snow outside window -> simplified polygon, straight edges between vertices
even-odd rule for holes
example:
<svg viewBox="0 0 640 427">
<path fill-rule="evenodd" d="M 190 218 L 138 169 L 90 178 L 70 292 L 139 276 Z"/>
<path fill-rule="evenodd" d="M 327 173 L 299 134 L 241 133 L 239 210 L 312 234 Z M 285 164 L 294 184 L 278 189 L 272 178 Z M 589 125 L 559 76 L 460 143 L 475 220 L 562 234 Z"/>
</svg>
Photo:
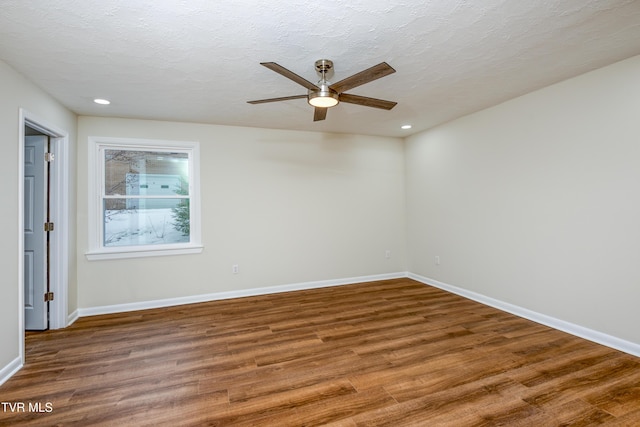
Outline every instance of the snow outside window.
<svg viewBox="0 0 640 427">
<path fill-rule="evenodd" d="M 202 252 L 200 240 L 198 165 L 199 146 L 197 142 L 169 141 L 89 137 L 89 175 L 90 251 L 86 254 L 90 260 L 193 253 Z"/>
</svg>

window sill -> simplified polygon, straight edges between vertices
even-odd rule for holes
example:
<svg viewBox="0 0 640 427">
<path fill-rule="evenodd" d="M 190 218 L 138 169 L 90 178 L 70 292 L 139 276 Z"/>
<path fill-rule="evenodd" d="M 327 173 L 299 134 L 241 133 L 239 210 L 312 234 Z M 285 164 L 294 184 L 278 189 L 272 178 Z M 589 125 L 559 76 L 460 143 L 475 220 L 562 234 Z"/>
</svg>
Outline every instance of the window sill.
<svg viewBox="0 0 640 427">
<path fill-rule="evenodd" d="M 195 245 L 186 247 L 158 248 L 157 249 L 153 248 L 136 249 L 118 248 L 111 250 L 93 251 L 85 253 L 85 255 L 89 261 L 136 258 L 146 257 L 165 256 L 195 254 L 203 252 L 203 246 L 199 245 Z"/>
</svg>

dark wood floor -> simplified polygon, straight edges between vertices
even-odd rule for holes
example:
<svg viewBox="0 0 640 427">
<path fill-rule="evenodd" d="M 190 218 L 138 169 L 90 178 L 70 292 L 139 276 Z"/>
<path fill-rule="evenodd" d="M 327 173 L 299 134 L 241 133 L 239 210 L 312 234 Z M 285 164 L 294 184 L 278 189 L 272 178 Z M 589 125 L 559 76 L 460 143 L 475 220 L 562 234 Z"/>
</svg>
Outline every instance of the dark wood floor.
<svg viewBox="0 0 640 427">
<path fill-rule="evenodd" d="M 350 426 L 479 426 L 640 425 L 640 359 L 566 334 L 407 279 L 402 279 L 237 299 L 81 319 L 67 329 L 27 335 L 27 365 L 0 388 L 1 402 L 25 402 L 27 412 L 11 413 L 8 407 L 0 408 L 0 425 L 152 425 L 159 426 L 212 425 L 294 426 L 313 425 Z M 28 412 L 29 402 L 37 408 L 42 412 Z"/>
</svg>

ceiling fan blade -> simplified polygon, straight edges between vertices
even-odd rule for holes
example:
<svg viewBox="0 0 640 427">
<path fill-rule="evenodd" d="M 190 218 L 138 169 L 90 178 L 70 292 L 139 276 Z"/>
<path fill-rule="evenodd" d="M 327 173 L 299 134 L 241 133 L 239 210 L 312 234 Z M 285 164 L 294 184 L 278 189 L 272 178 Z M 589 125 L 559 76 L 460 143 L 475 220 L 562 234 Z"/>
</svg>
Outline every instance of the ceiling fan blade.
<svg viewBox="0 0 640 427">
<path fill-rule="evenodd" d="M 354 104 L 383 109 L 387 110 L 391 110 L 398 102 L 394 102 L 375 98 L 371 98 L 357 95 L 343 93 L 339 95 L 339 101 Z"/>
<path fill-rule="evenodd" d="M 296 95 L 292 96 L 274 98 L 264 99 L 259 100 L 247 101 L 248 103 L 253 104 L 257 104 L 273 102 L 290 100 L 295 99 L 307 98 L 307 95 Z"/>
<path fill-rule="evenodd" d="M 330 88 L 338 93 L 344 92 L 348 90 L 396 72 L 395 70 L 385 62 L 379 64 L 355 74 L 331 85 Z"/>
<path fill-rule="evenodd" d="M 298 75 L 274 62 L 264 62 L 260 64 L 266 67 L 299 84 L 308 89 L 314 90 L 319 90 L 320 88 L 311 82 Z"/>
<path fill-rule="evenodd" d="M 316 107 L 315 106 L 314 113 L 314 122 L 317 121 L 325 120 L 327 113 L 328 108 Z"/>
</svg>

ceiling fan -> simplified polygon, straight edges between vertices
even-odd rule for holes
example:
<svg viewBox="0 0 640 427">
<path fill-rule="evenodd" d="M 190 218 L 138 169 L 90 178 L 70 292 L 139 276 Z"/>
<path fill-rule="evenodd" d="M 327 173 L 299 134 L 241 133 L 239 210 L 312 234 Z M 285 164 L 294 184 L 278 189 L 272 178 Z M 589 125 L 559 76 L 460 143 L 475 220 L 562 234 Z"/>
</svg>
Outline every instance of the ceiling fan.
<svg viewBox="0 0 640 427">
<path fill-rule="evenodd" d="M 325 120 L 328 109 L 342 102 L 389 110 L 390 110 L 398 103 L 385 100 L 344 93 L 345 91 L 394 73 L 394 69 L 385 62 L 378 64 L 335 83 L 330 83 L 327 79 L 327 74 L 333 67 L 333 61 L 325 59 L 315 61 L 315 68 L 321 78 L 316 85 L 311 82 L 274 62 L 263 62 L 262 65 L 276 72 L 308 89 L 308 94 L 249 101 L 250 104 L 258 104 L 296 99 L 307 98 L 308 103 L 314 107 L 314 121 Z"/>
</svg>

